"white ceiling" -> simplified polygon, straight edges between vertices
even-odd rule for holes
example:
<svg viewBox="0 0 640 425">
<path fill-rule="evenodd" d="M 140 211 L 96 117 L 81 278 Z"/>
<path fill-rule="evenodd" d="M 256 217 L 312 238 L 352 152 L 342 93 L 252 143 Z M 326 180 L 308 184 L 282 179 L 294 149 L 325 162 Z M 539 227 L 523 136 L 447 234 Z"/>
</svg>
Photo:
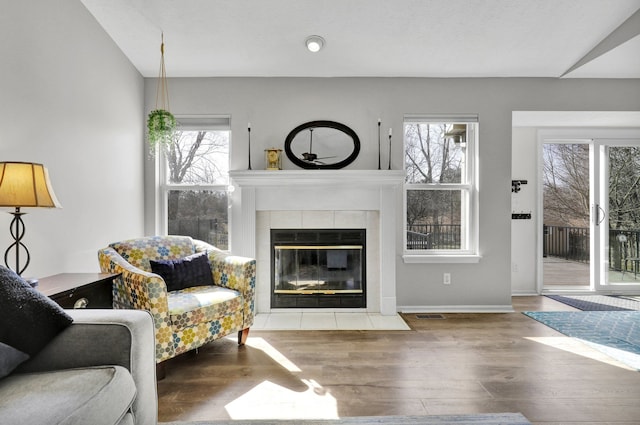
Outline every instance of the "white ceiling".
<svg viewBox="0 0 640 425">
<path fill-rule="evenodd" d="M 419 77 L 537 77 L 640 78 L 640 0 L 180 0 L 81 0 L 144 77 L 157 77 L 159 72 L 161 34 L 164 33 L 167 77 L 246 76 L 294 76 L 323 77 L 346 76 Z M 325 49 L 314 54 L 305 50 L 304 39 L 314 33 L 326 39 Z"/>
</svg>

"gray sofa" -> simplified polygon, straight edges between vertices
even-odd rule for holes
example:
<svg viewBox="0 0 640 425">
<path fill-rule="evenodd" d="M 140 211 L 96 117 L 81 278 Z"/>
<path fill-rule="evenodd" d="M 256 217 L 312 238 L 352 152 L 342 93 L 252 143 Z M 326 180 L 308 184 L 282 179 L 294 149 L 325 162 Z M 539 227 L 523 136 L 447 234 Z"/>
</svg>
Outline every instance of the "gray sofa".
<svg viewBox="0 0 640 425">
<path fill-rule="evenodd" d="M 74 319 L 73 323 L 59 334 L 36 355 L 21 365 L 8 376 L 0 379 L 0 425 L 13 424 L 36 425 L 40 424 L 143 425 L 157 425 L 157 400 L 155 370 L 155 344 L 152 318 L 148 312 L 136 310 L 64 310 Z"/>
</svg>

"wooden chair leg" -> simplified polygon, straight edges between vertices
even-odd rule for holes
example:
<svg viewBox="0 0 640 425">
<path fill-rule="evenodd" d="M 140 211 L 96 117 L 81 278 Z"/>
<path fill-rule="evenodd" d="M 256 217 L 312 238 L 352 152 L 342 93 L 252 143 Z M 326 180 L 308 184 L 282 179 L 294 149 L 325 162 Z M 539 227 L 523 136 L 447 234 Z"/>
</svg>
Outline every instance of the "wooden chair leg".
<svg viewBox="0 0 640 425">
<path fill-rule="evenodd" d="M 156 364 L 156 380 L 159 381 L 165 378 L 166 376 L 166 366 L 165 362 L 161 362 Z"/>
<path fill-rule="evenodd" d="M 249 332 L 249 328 L 246 328 L 238 332 L 238 344 L 242 346 L 243 344 L 244 346 L 248 337 Z"/>
</svg>

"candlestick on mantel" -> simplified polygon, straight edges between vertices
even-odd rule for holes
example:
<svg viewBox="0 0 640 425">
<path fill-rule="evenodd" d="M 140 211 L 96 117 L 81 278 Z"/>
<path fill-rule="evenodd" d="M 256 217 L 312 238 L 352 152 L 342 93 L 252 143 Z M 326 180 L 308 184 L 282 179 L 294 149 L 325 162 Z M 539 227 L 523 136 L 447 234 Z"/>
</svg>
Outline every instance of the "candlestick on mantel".
<svg viewBox="0 0 640 425">
<path fill-rule="evenodd" d="M 378 166 L 378 170 L 381 170 L 381 139 L 380 134 L 381 120 L 379 117 L 378 122 Z"/>
<path fill-rule="evenodd" d="M 389 128 L 389 157 L 388 170 L 391 170 L 391 146 L 392 132 L 392 128 Z"/>
<path fill-rule="evenodd" d="M 249 122 L 247 126 L 248 132 L 248 170 L 252 170 L 251 163 L 251 125 Z"/>
</svg>

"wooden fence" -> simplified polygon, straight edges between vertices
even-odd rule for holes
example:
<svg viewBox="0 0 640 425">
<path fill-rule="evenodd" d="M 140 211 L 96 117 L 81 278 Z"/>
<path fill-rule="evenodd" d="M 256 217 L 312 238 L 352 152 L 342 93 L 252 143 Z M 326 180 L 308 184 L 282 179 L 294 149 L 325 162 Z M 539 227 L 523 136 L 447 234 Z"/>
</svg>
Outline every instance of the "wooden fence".
<svg viewBox="0 0 640 425">
<path fill-rule="evenodd" d="M 461 225 L 444 225 L 428 224 L 426 225 L 409 225 L 407 229 L 407 249 L 411 250 L 422 249 L 460 249 L 461 244 L 460 239 Z"/>
<path fill-rule="evenodd" d="M 590 263 L 590 235 L 589 228 L 562 226 L 552 226 L 544 225 L 543 255 L 562 258 L 567 260 L 585 263 Z M 609 229 L 608 258 L 610 270 L 624 271 L 632 271 L 637 264 L 640 257 L 640 230 L 627 230 Z"/>
</svg>

